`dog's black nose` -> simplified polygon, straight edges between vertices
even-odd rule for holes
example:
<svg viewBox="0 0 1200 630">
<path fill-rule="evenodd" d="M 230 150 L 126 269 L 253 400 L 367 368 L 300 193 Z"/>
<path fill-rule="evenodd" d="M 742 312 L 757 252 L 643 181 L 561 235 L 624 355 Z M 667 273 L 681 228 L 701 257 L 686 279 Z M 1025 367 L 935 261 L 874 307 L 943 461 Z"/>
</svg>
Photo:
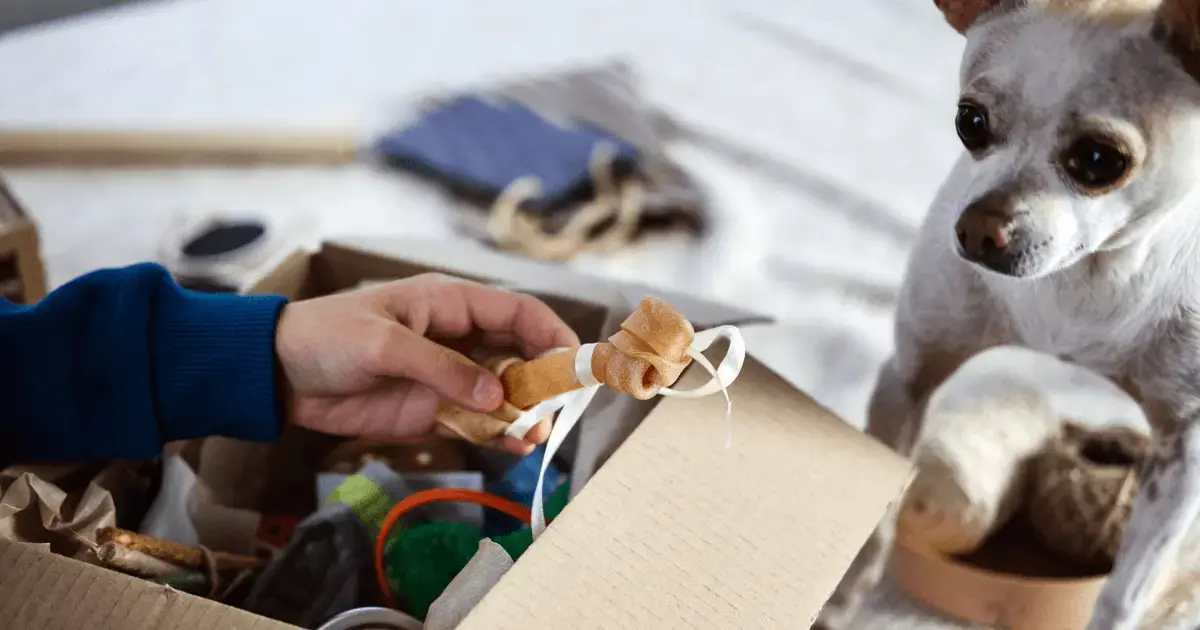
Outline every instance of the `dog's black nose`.
<svg viewBox="0 0 1200 630">
<path fill-rule="evenodd" d="M 989 198 L 985 198 L 969 205 L 961 214 L 955 227 L 960 253 L 967 260 L 984 266 L 1001 273 L 1012 274 L 1019 257 L 1019 248 L 1013 245 L 1019 238 L 1016 214 Z"/>
</svg>

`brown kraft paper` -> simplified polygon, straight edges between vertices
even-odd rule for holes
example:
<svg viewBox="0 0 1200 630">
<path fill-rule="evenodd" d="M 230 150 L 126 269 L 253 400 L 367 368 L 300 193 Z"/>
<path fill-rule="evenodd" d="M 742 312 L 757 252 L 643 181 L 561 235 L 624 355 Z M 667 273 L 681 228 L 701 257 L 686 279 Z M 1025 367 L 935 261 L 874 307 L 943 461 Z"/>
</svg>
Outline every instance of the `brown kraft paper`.
<svg viewBox="0 0 1200 630">
<path fill-rule="evenodd" d="M 65 483 L 80 467 L 13 467 L 0 471 L 0 539 L 19 542 L 49 544 L 53 552 L 74 557 L 85 557 L 92 548 L 98 529 L 115 526 L 117 519 L 117 506 L 113 496 L 144 490 L 145 481 L 137 477 L 132 464 L 116 463 L 103 469 L 79 490 L 64 491 L 57 483 Z"/>
</svg>

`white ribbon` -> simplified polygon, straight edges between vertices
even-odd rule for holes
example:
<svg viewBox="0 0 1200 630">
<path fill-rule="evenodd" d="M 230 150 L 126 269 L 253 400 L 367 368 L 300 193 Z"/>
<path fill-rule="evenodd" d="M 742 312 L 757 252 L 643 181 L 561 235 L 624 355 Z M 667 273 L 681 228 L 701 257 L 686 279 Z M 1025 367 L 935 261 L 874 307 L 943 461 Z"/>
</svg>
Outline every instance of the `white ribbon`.
<svg viewBox="0 0 1200 630">
<path fill-rule="evenodd" d="M 530 524 L 534 540 L 545 531 L 546 525 L 542 495 L 546 470 L 557 451 L 580 419 L 601 385 L 594 377 L 591 367 L 592 357 L 596 344 L 585 344 L 578 349 L 575 356 L 576 377 L 583 387 L 542 402 L 523 412 L 507 429 L 506 435 L 522 438 L 542 419 L 556 411 L 560 411 L 547 442 L 531 507 L 532 517 Z M 686 351 L 687 355 L 704 368 L 712 377 L 708 382 L 692 390 L 660 389 L 658 393 L 664 396 L 683 398 L 697 398 L 721 391 L 727 402 L 727 425 L 726 448 L 732 444 L 732 401 L 726 388 L 739 376 L 745 360 L 745 343 L 738 329 L 732 326 L 722 326 L 697 333 Z M 716 369 L 702 353 L 718 339 L 728 339 L 729 349 Z"/>
</svg>

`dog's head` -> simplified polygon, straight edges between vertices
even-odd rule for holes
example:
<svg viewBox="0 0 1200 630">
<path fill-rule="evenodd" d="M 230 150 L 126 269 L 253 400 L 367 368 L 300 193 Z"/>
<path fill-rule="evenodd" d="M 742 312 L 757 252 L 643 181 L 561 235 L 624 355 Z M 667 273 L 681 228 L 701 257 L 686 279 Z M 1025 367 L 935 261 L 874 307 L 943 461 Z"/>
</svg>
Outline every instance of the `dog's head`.
<svg viewBox="0 0 1200 630">
<path fill-rule="evenodd" d="M 995 0 L 935 0 L 951 25 L 968 37 L 961 69 L 961 90 L 954 125 L 967 152 L 938 201 L 957 213 L 947 233 L 962 258 L 994 272 L 1018 278 L 1037 278 L 1070 266 L 1095 253 L 1125 247 L 1153 232 L 1200 184 L 1200 0 Z"/>
</svg>

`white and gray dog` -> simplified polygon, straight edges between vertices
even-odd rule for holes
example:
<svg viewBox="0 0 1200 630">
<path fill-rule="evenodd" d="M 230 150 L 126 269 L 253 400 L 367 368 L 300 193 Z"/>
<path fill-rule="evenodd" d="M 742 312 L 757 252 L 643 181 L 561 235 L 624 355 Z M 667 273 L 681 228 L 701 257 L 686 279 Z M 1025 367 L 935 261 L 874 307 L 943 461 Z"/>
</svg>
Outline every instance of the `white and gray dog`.
<svg viewBox="0 0 1200 630">
<path fill-rule="evenodd" d="M 1109 377 L 1138 400 L 1155 431 L 1156 450 L 1142 471 L 1139 495 L 1111 577 L 1104 588 L 1088 630 L 1136 629 L 1150 606 L 1156 581 L 1168 570 L 1200 506 L 1200 0 L 934 0 L 950 24 L 966 36 L 955 128 L 966 150 L 937 194 L 911 257 L 897 312 L 895 353 L 881 372 L 871 403 L 868 432 L 908 455 L 929 396 L 966 358 L 994 345 L 1017 344 L 1072 361 Z M 817 627 L 841 628 L 863 594 L 875 583 L 893 535 L 886 525 L 866 545 L 823 612 Z"/>
</svg>

